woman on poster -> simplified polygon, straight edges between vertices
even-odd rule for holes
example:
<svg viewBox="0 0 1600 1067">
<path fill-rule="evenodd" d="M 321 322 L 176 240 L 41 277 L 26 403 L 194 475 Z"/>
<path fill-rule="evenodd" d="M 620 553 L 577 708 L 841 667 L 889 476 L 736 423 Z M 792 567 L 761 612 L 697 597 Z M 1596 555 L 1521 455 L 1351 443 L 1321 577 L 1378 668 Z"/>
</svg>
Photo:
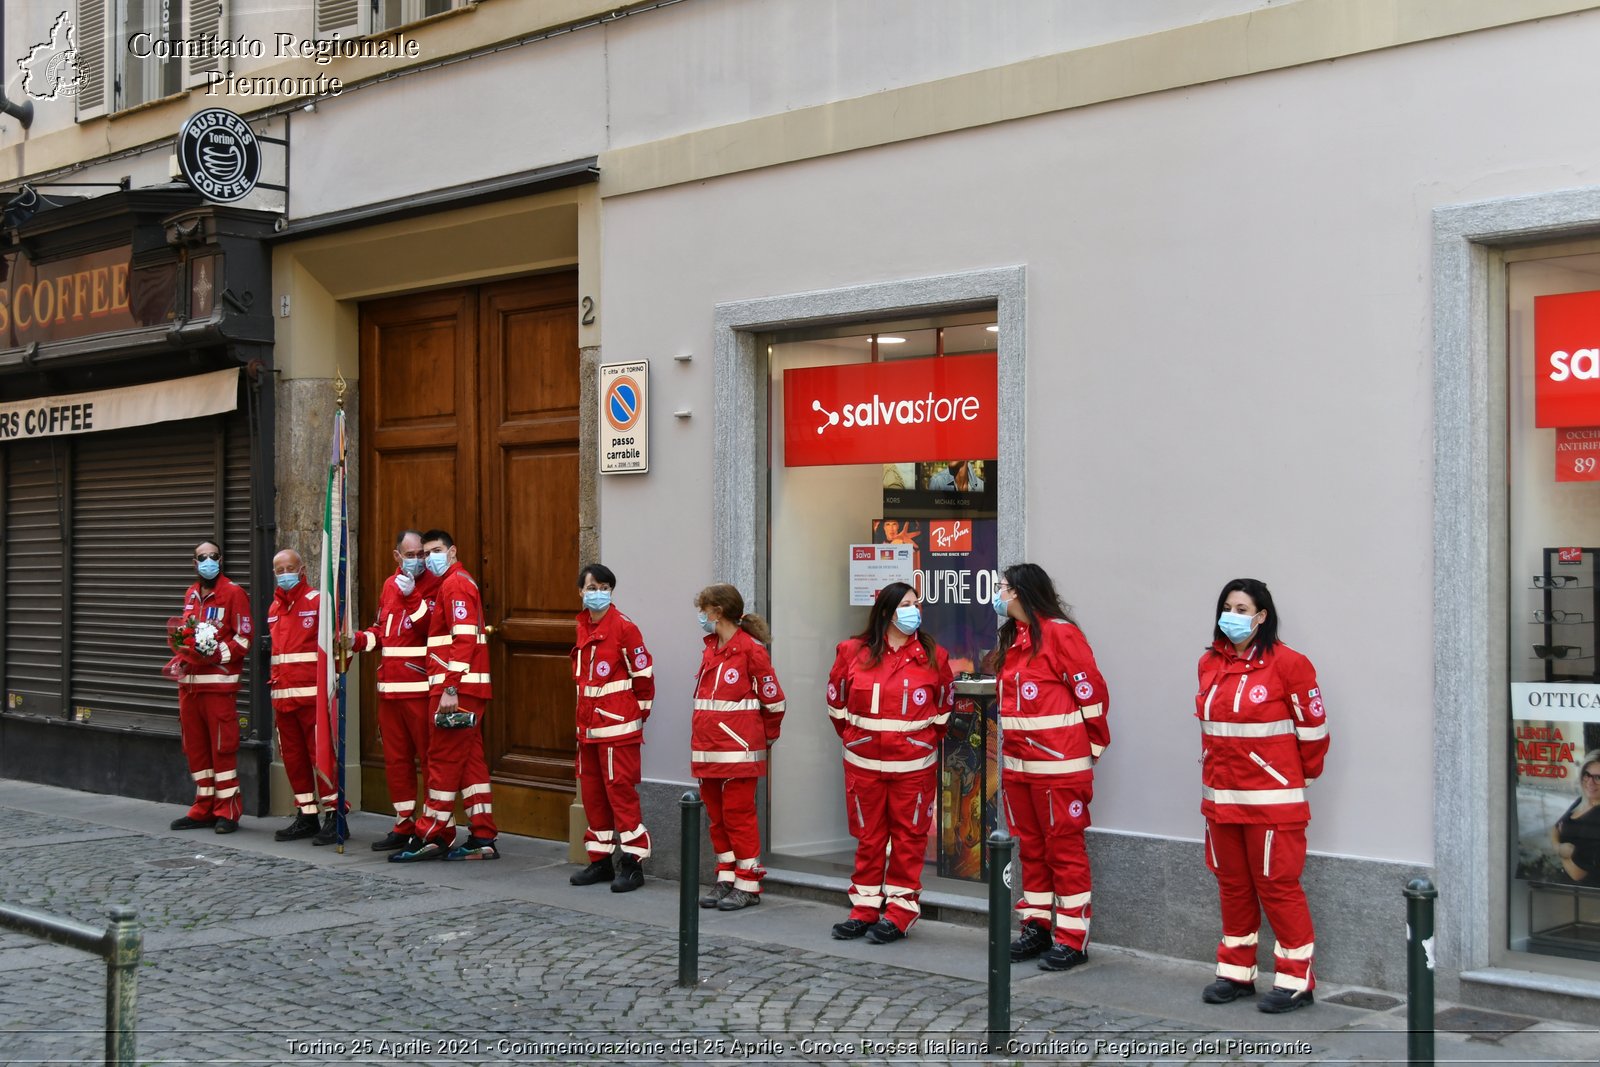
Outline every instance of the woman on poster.
<svg viewBox="0 0 1600 1067">
<path fill-rule="evenodd" d="M 1229 581 L 1218 596 L 1212 647 L 1199 659 L 1196 713 L 1201 725 L 1202 813 L 1206 819 L 1205 860 L 1218 881 L 1223 935 L 1217 951 L 1217 977 L 1201 994 L 1206 1003 L 1221 1004 L 1254 994 L 1259 923 L 1263 909 L 1276 939 L 1274 987 L 1256 1006 L 1265 1013 L 1284 1013 L 1314 1003 L 1313 923 L 1301 881 L 1310 813 L 1304 787 L 1321 774 L 1329 739 L 1315 668 L 1306 657 L 1278 640 L 1278 617 L 1269 589 L 1259 580 L 1245 578 Z"/>
<path fill-rule="evenodd" d="M 838 644 L 826 694 L 830 718 L 843 743 L 847 822 L 857 845 L 849 899 L 852 906 L 848 918 L 832 927 L 832 936 L 843 941 L 863 936 L 875 945 L 903 940 L 920 914 L 922 871 L 936 806 L 939 750 L 953 705 L 953 677 L 946 652 L 923 630 L 919 598 L 910 585 L 896 581 L 880 591 L 870 612 L 865 631 Z"/>
<path fill-rule="evenodd" d="M 1091 915 L 1091 870 L 1084 843 L 1093 791 L 1093 765 L 1109 742 L 1107 689 L 1087 641 L 1068 613 L 1047 573 L 1036 564 L 1024 563 L 1006 569 L 992 600 L 995 612 L 1005 619 L 988 663 L 998 678 L 997 698 L 1002 732 L 1002 794 L 1006 819 L 1018 840 L 1022 869 L 1021 932 L 1009 949 L 1014 962 L 1039 957 L 1042 970 L 1065 970 L 1087 962 L 1086 945 Z"/>
<path fill-rule="evenodd" d="M 768 749 L 778 737 L 786 704 L 766 647 L 772 638 L 767 623 L 758 615 L 745 613 L 742 596 L 732 584 L 706 586 L 696 597 L 699 624 L 706 634 L 694 699 L 691 762 L 709 818 L 711 839 L 716 853 L 717 884 L 699 902 L 701 907 L 732 911 L 759 904 L 764 869 L 760 865 L 760 836 L 755 799 L 757 780 L 767 775 Z"/>
<path fill-rule="evenodd" d="M 1600 748 L 1584 754 L 1580 772 L 1580 795 L 1551 829 L 1550 836 L 1558 859 L 1567 876 L 1576 884 L 1600 885 Z"/>
</svg>

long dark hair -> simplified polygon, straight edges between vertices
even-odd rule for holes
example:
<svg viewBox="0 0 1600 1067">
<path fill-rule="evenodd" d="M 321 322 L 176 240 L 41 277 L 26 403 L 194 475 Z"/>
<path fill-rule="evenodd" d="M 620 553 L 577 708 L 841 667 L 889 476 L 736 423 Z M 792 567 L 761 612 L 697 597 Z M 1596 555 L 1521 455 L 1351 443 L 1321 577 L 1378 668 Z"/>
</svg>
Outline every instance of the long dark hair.
<svg viewBox="0 0 1600 1067">
<path fill-rule="evenodd" d="M 896 611 L 906 594 L 913 591 L 913 586 L 903 582 L 894 582 L 880 591 L 869 613 L 867 628 L 856 637 L 864 643 L 868 656 L 867 665 L 874 666 L 880 663 L 887 649 L 887 631 L 895 616 Z M 926 653 L 931 664 L 936 662 L 937 642 L 920 626 L 915 635 Z"/>
<path fill-rule="evenodd" d="M 1257 628 L 1251 640 L 1264 652 L 1272 648 L 1278 641 L 1278 616 L 1271 593 L 1265 583 L 1253 578 L 1236 578 L 1225 585 L 1218 597 L 1214 618 L 1219 618 L 1226 608 L 1226 600 L 1231 593 L 1237 591 L 1245 593 L 1254 603 L 1258 612 L 1265 610 L 1268 616 Z M 1219 627 L 1214 624 L 1214 640 L 1222 640 L 1232 644 Z"/>
<path fill-rule="evenodd" d="M 1062 601 L 1050 577 L 1042 567 L 1032 563 L 1019 563 L 1007 568 L 1003 573 L 1004 580 L 1016 594 L 1028 617 L 1027 624 L 1032 641 L 1032 654 L 1036 655 L 1041 641 L 1041 618 L 1061 619 L 1077 625 L 1070 613 L 1070 607 Z M 1007 651 L 1015 641 L 1018 621 L 1008 615 L 998 633 L 997 644 L 985 663 L 991 672 L 997 673 Z"/>
</svg>

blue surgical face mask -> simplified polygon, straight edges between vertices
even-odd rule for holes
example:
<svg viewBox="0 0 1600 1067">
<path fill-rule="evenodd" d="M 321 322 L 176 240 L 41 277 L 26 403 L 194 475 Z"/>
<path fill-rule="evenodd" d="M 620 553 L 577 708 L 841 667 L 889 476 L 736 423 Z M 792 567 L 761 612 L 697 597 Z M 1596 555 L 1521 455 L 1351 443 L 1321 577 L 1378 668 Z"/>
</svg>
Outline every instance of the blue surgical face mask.
<svg viewBox="0 0 1600 1067">
<path fill-rule="evenodd" d="M 1225 611 L 1219 618 L 1218 627 L 1228 639 L 1236 644 L 1242 643 L 1250 636 L 1254 629 L 1254 615 L 1248 615 Z"/>
<path fill-rule="evenodd" d="M 424 570 L 426 565 L 424 559 L 418 558 L 403 558 L 401 562 L 402 573 L 413 579 L 420 577 Z"/>
<path fill-rule="evenodd" d="M 582 598 L 585 609 L 595 612 L 603 611 L 611 605 L 611 594 L 610 590 L 594 589 L 583 591 Z"/>
<path fill-rule="evenodd" d="M 992 599 L 992 607 L 997 616 L 1004 617 L 1008 616 L 1008 602 L 1005 600 L 1001 591 L 996 590 Z"/>
<path fill-rule="evenodd" d="M 921 623 L 921 613 L 919 608 L 915 606 L 901 606 L 896 611 L 894 622 L 897 629 L 909 636 L 917 631 Z"/>
<path fill-rule="evenodd" d="M 296 586 L 299 582 L 299 574 L 293 572 L 285 574 L 277 574 L 274 578 L 279 589 L 286 591 L 290 590 Z"/>
<path fill-rule="evenodd" d="M 210 581 L 216 579 L 220 573 L 220 563 L 216 560 L 206 559 L 197 562 L 197 570 L 200 576 L 205 580 Z"/>
<path fill-rule="evenodd" d="M 703 631 L 708 634 L 714 634 L 716 631 L 716 623 L 709 618 L 704 611 L 698 613 L 698 622 Z"/>
<path fill-rule="evenodd" d="M 449 567 L 448 551 L 442 549 L 429 552 L 426 558 L 426 569 L 436 576 L 442 577 Z"/>
</svg>

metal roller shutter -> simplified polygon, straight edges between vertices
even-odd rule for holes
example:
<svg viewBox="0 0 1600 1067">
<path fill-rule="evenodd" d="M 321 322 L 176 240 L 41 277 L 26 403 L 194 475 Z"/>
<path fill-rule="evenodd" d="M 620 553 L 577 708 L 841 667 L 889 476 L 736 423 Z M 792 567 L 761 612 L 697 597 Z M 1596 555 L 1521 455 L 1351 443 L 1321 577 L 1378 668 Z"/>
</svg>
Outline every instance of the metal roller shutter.
<svg viewBox="0 0 1600 1067">
<path fill-rule="evenodd" d="M 224 538 L 223 550 L 228 576 L 251 597 L 253 556 L 252 551 L 251 465 L 249 421 L 241 411 L 228 418 L 224 444 L 224 520 L 219 535 Z M 241 717 L 249 715 L 255 670 L 251 667 L 244 670 L 238 697 L 238 706 Z M 255 632 L 252 644 L 252 657 L 256 650 L 255 645 L 266 636 Z M 264 625 L 264 618 L 257 618 L 256 623 Z"/>
<path fill-rule="evenodd" d="M 18 711 L 51 714 L 61 713 L 63 541 L 61 537 L 66 469 L 66 448 L 61 442 L 23 442 L 7 446 L 4 522 L 4 665 L 8 707 Z"/>
</svg>

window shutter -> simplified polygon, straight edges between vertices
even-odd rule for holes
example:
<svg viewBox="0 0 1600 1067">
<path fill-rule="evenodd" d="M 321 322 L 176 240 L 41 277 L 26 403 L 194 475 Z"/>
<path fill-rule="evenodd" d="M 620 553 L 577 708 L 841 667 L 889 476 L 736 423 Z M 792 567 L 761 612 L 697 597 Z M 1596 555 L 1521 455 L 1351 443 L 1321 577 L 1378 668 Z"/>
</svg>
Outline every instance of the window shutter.
<svg viewBox="0 0 1600 1067">
<path fill-rule="evenodd" d="M 338 33 L 341 38 L 346 38 L 363 36 L 370 32 L 371 20 L 371 0 L 315 0 L 314 7 L 315 13 L 314 38 L 327 39 Z"/>
<path fill-rule="evenodd" d="M 206 40 L 221 41 L 228 36 L 226 0 L 184 0 L 183 35 L 191 41 Z M 207 84 L 206 74 L 211 71 L 226 72 L 229 68 L 229 58 L 200 55 L 184 58 L 183 83 L 186 88 L 203 87 Z"/>
<path fill-rule="evenodd" d="M 67 464 L 66 449 L 60 440 L 13 443 L 6 447 L 7 476 L 3 518 L 5 619 L 4 666 L 6 694 L 21 697 L 20 711 L 57 715 L 62 713 L 61 673 L 63 632 L 62 606 L 63 552 L 62 525 Z"/>
<path fill-rule="evenodd" d="M 113 60 L 110 8 L 114 0 L 76 0 L 76 11 L 73 25 L 77 67 L 80 75 L 76 96 L 76 119 L 80 122 L 107 114 L 110 109 L 114 65 Z"/>
</svg>

